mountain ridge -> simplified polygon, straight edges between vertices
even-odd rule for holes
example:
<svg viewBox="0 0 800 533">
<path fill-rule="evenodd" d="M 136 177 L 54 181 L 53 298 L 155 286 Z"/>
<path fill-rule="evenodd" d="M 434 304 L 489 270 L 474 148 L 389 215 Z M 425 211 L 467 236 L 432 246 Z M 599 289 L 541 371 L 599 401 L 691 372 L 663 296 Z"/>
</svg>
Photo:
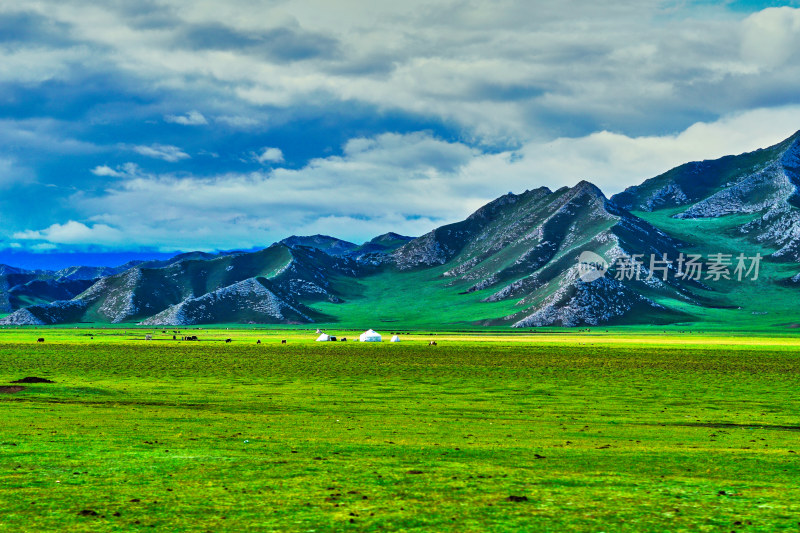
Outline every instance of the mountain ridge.
<svg viewBox="0 0 800 533">
<path fill-rule="evenodd" d="M 766 256 L 764 286 L 782 299 L 793 299 L 800 275 L 794 262 L 800 260 L 800 131 L 775 146 L 735 156 L 685 164 L 607 198 L 599 188 L 587 181 L 554 190 L 544 187 L 503 195 L 478 209 L 463 220 L 436 228 L 417 239 L 387 232 L 360 245 L 325 235 L 291 236 L 259 251 L 216 254 L 192 252 L 165 260 L 141 262 L 110 270 L 75 267 L 57 272 L 31 272 L 0 265 L 0 311 L 12 312 L 0 322 L 7 325 L 65 323 L 72 321 L 155 324 L 252 323 L 306 323 L 346 321 L 358 306 L 395 306 L 387 310 L 403 317 L 422 302 L 435 309 L 438 300 L 451 300 L 464 310 L 457 323 L 491 326 L 525 327 L 684 322 L 717 310 L 743 309 L 747 287 L 679 276 L 679 257 L 700 251 L 711 257 L 715 245 L 732 257 L 739 248 Z M 609 263 L 608 273 L 597 280 L 584 280 L 577 260 L 585 250 L 596 253 Z M 636 278 L 620 276 L 616 263 L 638 257 L 643 260 Z M 394 284 L 405 297 L 399 299 L 389 292 L 372 294 L 371 286 L 381 279 Z M 647 258 L 659 258 L 665 262 L 663 276 L 656 276 Z M 434 320 L 452 324 L 446 308 Z"/>
</svg>

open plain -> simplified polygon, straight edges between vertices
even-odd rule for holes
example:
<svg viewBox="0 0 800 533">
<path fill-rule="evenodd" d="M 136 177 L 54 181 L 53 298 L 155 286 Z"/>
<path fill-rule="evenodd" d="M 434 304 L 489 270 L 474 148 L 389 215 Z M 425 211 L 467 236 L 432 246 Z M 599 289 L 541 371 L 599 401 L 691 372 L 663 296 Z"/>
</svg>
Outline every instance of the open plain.
<svg viewBox="0 0 800 533">
<path fill-rule="evenodd" d="M 195 328 L 188 330 L 85 328 L 20 328 L 0 330 L 0 426 L 0 528 L 4 531 L 70 530 L 75 531 L 222 531 L 384 531 L 421 529 L 443 531 L 797 531 L 800 527 L 800 338 L 794 335 L 744 337 L 733 334 L 630 329 L 535 333 L 401 332 L 401 343 L 352 343 L 358 332 L 335 332 L 351 341 L 316 343 L 314 330 Z M 26 377 L 46 378 L 54 383 L 11 383 Z M 198 341 L 180 341 L 186 334 L 197 335 Z"/>
</svg>

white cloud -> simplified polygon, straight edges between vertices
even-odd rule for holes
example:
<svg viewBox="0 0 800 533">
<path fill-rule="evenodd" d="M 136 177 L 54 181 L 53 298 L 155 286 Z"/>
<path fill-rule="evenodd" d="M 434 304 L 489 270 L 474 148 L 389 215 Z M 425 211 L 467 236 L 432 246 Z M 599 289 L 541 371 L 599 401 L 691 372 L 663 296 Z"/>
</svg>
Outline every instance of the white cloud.
<svg viewBox="0 0 800 533">
<path fill-rule="evenodd" d="M 20 185 L 31 183 L 35 180 L 35 175 L 30 169 L 20 166 L 16 160 L 9 158 L 4 158 L 0 157 L 0 189 Z"/>
<path fill-rule="evenodd" d="M 742 55 L 744 59 L 766 68 L 772 68 L 780 66 L 793 56 L 800 47 L 800 10 L 789 7 L 768 8 L 749 16 L 743 23 L 743 34 L 741 46 Z"/>
<path fill-rule="evenodd" d="M 530 167 L 531 175 L 539 185 L 553 186 L 570 185 L 581 179 L 589 180 L 599 186 L 606 194 L 611 195 L 686 162 L 716 158 L 750 151 L 776 144 L 795 133 L 800 127 L 800 105 L 772 109 L 759 109 L 729 116 L 714 122 L 698 122 L 677 135 L 631 137 L 603 131 L 580 138 L 563 138 L 548 142 L 527 144 L 519 152 Z"/>
<path fill-rule="evenodd" d="M 14 233 L 12 237 L 17 240 L 32 241 L 44 241 L 31 245 L 37 249 L 49 249 L 45 247 L 55 244 L 88 244 L 113 246 L 123 244 L 123 232 L 103 224 L 95 224 L 90 226 L 83 223 L 71 220 L 63 224 L 54 224 L 47 228 L 39 231 L 23 231 Z"/>
<path fill-rule="evenodd" d="M 204 125 L 208 124 L 208 122 L 204 115 L 194 109 L 184 115 L 168 115 L 163 118 L 167 122 L 190 126 Z"/>
<path fill-rule="evenodd" d="M 115 170 L 110 167 L 106 165 L 100 165 L 95 167 L 91 171 L 91 173 L 98 176 L 117 177 L 121 177 L 124 175 L 122 172 Z"/>
<path fill-rule="evenodd" d="M 7 82 L 20 82 L 28 84 L 40 83 L 55 79 L 60 80 L 68 79 L 72 73 L 70 66 L 83 61 L 90 52 L 85 46 L 76 46 L 72 48 L 50 48 L 39 46 L 28 47 L 12 46 L 3 46 L 0 50 L 4 59 L 0 64 L 0 81 Z"/>
<path fill-rule="evenodd" d="M 263 121 L 249 116 L 224 115 L 216 117 L 216 121 L 231 127 L 239 129 L 250 129 L 263 124 Z"/>
<path fill-rule="evenodd" d="M 391 230 L 419 234 L 448 219 L 459 218 L 465 209 L 477 208 L 483 201 L 482 197 L 460 198 L 456 203 L 447 197 L 459 167 L 480 153 L 459 143 L 448 143 L 418 132 L 410 135 L 386 134 L 370 139 L 352 139 L 345 148 L 346 155 L 312 160 L 306 167 L 297 170 L 281 168 L 248 174 L 225 174 L 209 178 L 194 178 L 138 173 L 114 182 L 97 197 L 82 192 L 73 196 L 70 203 L 84 215 L 87 224 L 80 228 L 73 222 L 39 231 L 19 232 L 14 239 L 65 242 L 65 233 L 83 244 L 96 244 L 106 232 L 127 246 L 143 245 L 174 249 L 206 249 L 263 246 L 293 233 L 333 233 L 358 240 Z"/>
<path fill-rule="evenodd" d="M 191 157 L 179 148 L 173 145 L 154 144 L 147 146 L 133 146 L 133 150 L 141 155 L 162 160 L 169 162 L 177 162 L 184 159 L 188 159 Z"/>
<path fill-rule="evenodd" d="M 70 122 L 46 118 L 31 118 L 29 119 L 0 119 L 0 146 L 20 148 L 34 150 L 44 153 L 62 155 L 87 154 L 100 152 L 104 148 L 92 143 L 69 136 Z"/>
<path fill-rule="evenodd" d="M 542 142 L 532 141 L 513 151 L 487 154 L 458 142 L 446 142 L 427 133 L 391 134 L 348 140 L 341 156 L 314 159 L 301 169 L 278 168 L 264 172 L 223 174 L 208 178 L 148 174 L 135 170 L 113 183 L 100 195 L 78 193 L 70 200 L 88 223 L 71 222 L 39 231 L 17 233 L 15 239 L 81 243 L 114 242 L 171 249 L 224 249 L 263 246 L 292 234 L 326 233 L 357 242 L 388 231 L 418 235 L 443 224 L 462 219 L 483 204 L 509 191 L 517 192 L 542 186 L 554 189 L 586 179 L 598 184 L 608 196 L 687 161 L 718 157 L 772 145 L 791 135 L 800 121 L 800 106 L 740 113 L 712 123 L 698 123 L 677 135 L 632 137 L 606 132 Z"/>
<path fill-rule="evenodd" d="M 279 148 L 271 147 L 264 147 L 259 154 L 254 154 L 255 160 L 262 164 L 271 163 L 280 163 L 284 161 L 283 152 Z"/>
<path fill-rule="evenodd" d="M 127 85 L 122 102 L 146 101 L 135 115 L 188 126 L 212 123 L 224 135 L 232 128 L 279 137 L 281 127 L 352 110 L 378 118 L 365 120 L 365 136 L 346 141 L 340 156 L 316 158 L 301 168 L 280 168 L 249 174 L 221 171 L 214 177 L 192 178 L 177 164 L 176 174 L 152 175 L 131 164 L 115 165 L 114 148 L 173 163 L 192 158 L 179 146 L 123 139 L 106 148 L 87 141 L 100 123 L 110 132 L 123 104 L 101 101 L 84 122 L 44 119 L 0 120 L 0 145 L 53 155 L 104 154 L 90 170 L 95 176 L 113 178 L 105 190 L 86 189 L 66 200 L 53 192 L 48 205 L 69 206 L 42 214 L 40 228 L 56 220 L 76 220 L 29 234 L 31 241 L 70 238 L 83 241 L 124 236 L 120 242 L 184 248 L 236 247 L 263 244 L 290 234 L 320 231 L 358 240 L 388 230 L 418 234 L 443 222 L 457 220 L 499 194 L 545 185 L 554 188 L 589 178 L 609 194 L 689 160 L 715 157 L 773 144 L 800 128 L 800 53 L 800 10 L 783 7 L 747 14 L 716 5 L 627 0 L 610 3 L 570 0 L 558 3 L 521 0 L 409 0 L 401 3 L 306 0 L 254 3 L 244 0 L 216 3 L 167 0 L 133 9 L 124 2 L 101 4 L 84 0 L 39 0 L 30 8 L 66 27 L 62 42 L 0 42 L 0 81 L 34 85 L 50 80 L 78 94 L 85 80 L 117 78 Z M 17 157 L 0 156 L 0 187 L 36 179 L 34 172 L 21 169 Z M 372 133 L 383 123 L 390 130 L 397 116 L 405 129 L 416 121 L 465 141 L 449 142 L 425 133 Z M 284 154 L 275 146 L 248 152 L 271 141 L 258 141 L 238 152 L 265 164 L 283 162 Z M 209 135 L 209 145 L 194 148 L 192 156 L 220 153 L 213 169 L 232 159 L 225 146 Z M 66 174 L 51 189 L 74 191 L 82 184 Z M 286 36 L 267 47 L 263 20 Z M 331 45 L 325 50 L 306 48 L 299 34 Z M 191 31 L 206 31 L 209 41 L 182 39 Z M 78 114 L 68 101 L 65 116 Z"/>
<path fill-rule="evenodd" d="M 129 162 L 112 168 L 107 165 L 99 165 L 91 169 L 91 173 L 97 176 L 106 177 L 114 177 L 118 178 L 135 175 L 141 172 L 137 164 Z"/>
<path fill-rule="evenodd" d="M 347 102 L 421 115 L 463 128 L 465 137 L 490 142 L 523 143 L 532 139 L 553 139 L 561 135 L 584 135 L 604 128 L 631 134 L 655 134 L 682 129 L 701 118 L 723 115 L 765 105 L 770 95 L 795 93 L 800 74 L 797 54 L 797 9 L 770 8 L 749 16 L 721 5 L 651 1 L 603 3 L 571 0 L 556 5 L 524 0 L 505 0 L 489 4 L 475 0 L 439 0 L 432 2 L 374 3 L 367 8 L 356 2 L 328 3 L 316 0 L 254 4 L 246 0 L 231 0 L 224 10 L 206 3 L 163 2 L 163 8 L 140 9 L 134 19 L 126 9 L 100 6 L 83 0 L 41 1 L 36 7 L 44 14 L 71 26 L 90 46 L 42 48 L 34 46 L 13 48 L 45 57 L 21 57 L 8 76 L 34 68 L 31 79 L 68 76 L 72 64 L 85 64 L 87 55 L 97 64 L 117 66 L 143 84 L 187 95 L 198 108 L 225 108 L 217 121 L 236 127 L 254 127 L 260 122 L 249 114 L 264 104 L 302 114 L 308 107 Z M 288 38 L 329 39 L 331 49 L 313 50 L 301 60 L 267 53 L 264 20 L 287 37 L 279 46 L 303 45 Z M 196 110 L 164 118 L 182 124 L 204 124 L 209 120 Z M 180 17 L 165 25 L 136 24 L 159 15 Z M 185 33 L 205 29 L 208 38 L 188 44 Z M 785 67 L 765 73 L 759 64 Z M 785 104 L 794 97 L 786 96 L 773 104 Z"/>
</svg>

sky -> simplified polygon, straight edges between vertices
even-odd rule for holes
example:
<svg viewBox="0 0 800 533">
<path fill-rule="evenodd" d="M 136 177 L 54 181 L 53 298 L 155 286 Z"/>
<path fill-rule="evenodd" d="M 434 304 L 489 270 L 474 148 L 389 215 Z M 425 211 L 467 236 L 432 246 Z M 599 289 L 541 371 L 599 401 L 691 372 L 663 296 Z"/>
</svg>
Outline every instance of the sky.
<svg viewBox="0 0 800 533">
<path fill-rule="evenodd" d="M 359 243 L 389 231 L 415 236 L 462 218 L 499 195 L 545 186 L 555 189 L 587 179 L 610 195 L 685 162 L 740 153 L 775 144 L 800 128 L 800 3 L 625 0 L 607 3 L 593 1 L 469 0 L 382 1 L 328 0 L 112 0 L 100 3 L 86 0 L 0 0 L 0 259 L 32 254 L 139 254 L 261 248 L 290 235 L 327 234 Z"/>
</svg>

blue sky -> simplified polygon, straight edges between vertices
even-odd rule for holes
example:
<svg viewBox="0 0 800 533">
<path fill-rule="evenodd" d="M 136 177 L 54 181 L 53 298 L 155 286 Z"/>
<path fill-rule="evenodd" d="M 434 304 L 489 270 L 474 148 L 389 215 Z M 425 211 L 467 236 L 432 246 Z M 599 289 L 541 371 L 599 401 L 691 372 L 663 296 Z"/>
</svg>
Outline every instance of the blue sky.
<svg viewBox="0 0 800 533">
<path fill-rule="evenodd" d="M 570 0 L 563 2 L 441 0 L 386 2 L 291 0 L 213 2 L 166 0 L 93 2 L 44 0 L 37 2 L 0 2 L 0 257 L 24 262 L 27 253 L 79 253 L 97 263 L 118 260 L 96 254 L 258 248 L 292 234 L 324 233 L 359 242 L 388 231 L 417 235 L 462 217 L 501 194 L 545 186 L 555 189 L 588 178 L 610 195 L 683 162 L 741 152 L 773 144 L 800 129 L 800 10 L 797 3 L 620 1 L 612 4 Z"/>
</svg>

